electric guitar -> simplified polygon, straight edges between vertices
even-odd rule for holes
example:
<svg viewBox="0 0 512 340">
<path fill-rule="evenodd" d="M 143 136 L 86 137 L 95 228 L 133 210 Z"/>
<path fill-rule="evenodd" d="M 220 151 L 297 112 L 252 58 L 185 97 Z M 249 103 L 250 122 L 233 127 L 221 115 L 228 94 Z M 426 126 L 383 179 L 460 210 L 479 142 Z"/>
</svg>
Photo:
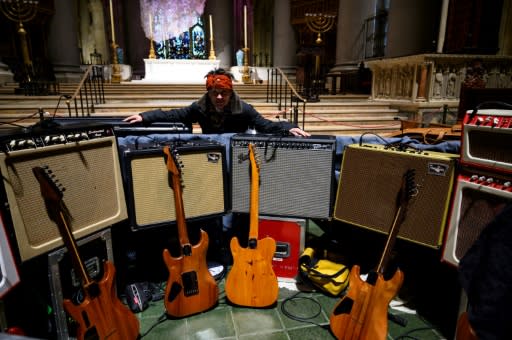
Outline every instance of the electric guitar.
<svg viewBox="0 0 512 340">
<path fill-rule="evenodd" d="M 382 276 L 389 258 L 400 227 L 403 221 L 410 198 L 418 192 L 414 180 L 414 169 L 409 169 L 403 176 L 397 199 L 397 208 L 384 250 L 377 269 L 369 273 L 365 282 L 360 278 L 360 269 L 359 265 L 354 265 L 349 274 L 349 288 L 347 293 L 336 305 L 330 317 L 330 327 L 336 338 L 346 340 L 353 339 L 384 340 L 387 336 L 388 320 L 387 316 L 389 303 L 397 294 L 404 280 L 403 272 L 397 269 L 392 277 L 386 281 Z"/>
<path fill-rule="evenodd" d="M 163 258 L 169 272 L 165 293 L 164 304 L 168 315 L 175 317 L 182 317 L 198 313 L 210 309 L 218 302 L 218 285 L 207 267 L 206 255 L 209 243 L 208 234 L 201 229 L 199 242 L 194 245 L 190 243 L 187 230 L 182 195 L 182 187 L 181 164 L 179 167 L 179 156 L 176 151 L 172 151 L 167 145 L 164 150 L 166 157 L 167 168 L 171 177 L 171 184 L 174 195 L 177 227 L 179 236 L 181 255 L 176 258 L 172 257 L 168 249 L 164 249 Z"/>
<path fill-rule="evenodd" d="M 35 167 L 32 170 L 40 185 L 40 189 L 50 218 L 56 223 L 71 257 L 72 263 L 81 280 L 84 297 L 78 306 L 68 299 L 63 300 L 64 309 L 78 324 L 77 339 L 110 339 L 114 340 L 135 339 L 139 338 L 139 322 L 135 315 L 117 297 L 114 284 L 115 276 L 115 266 L 110 262 L 105 260 L 103 277 L 97 282 L 90 278 L 80 257 L 77 245 L 70 227 L 71 217 L 63 200 L 63 187 L 57 184 L 55 176 L 49 168 Z"/>
<path fill-rule="evenodd" d="M 258 240 L 258 228 L 259 218 L 258 214 L 259 196 L 259 167 L 257 163 L 253 144 L 249 144 L 249 155 L 251 167 L 250 218 L 250 224 L 248 246 L 245 248 L 241 247 L 237 238 L 233 237 L 230 242 L 230 247 L 233 258 L 233 265 L 226 278 L 225 289 L 227 297 L 231 303 L 241 306 L 254 307 L 267 307 L 275 303 L 277 299 L 279 291 L 278 282 L 272 267 L 272 261 L 276 248 L 276 243 L 274 239 L 267 237 Z"/>
</svg>

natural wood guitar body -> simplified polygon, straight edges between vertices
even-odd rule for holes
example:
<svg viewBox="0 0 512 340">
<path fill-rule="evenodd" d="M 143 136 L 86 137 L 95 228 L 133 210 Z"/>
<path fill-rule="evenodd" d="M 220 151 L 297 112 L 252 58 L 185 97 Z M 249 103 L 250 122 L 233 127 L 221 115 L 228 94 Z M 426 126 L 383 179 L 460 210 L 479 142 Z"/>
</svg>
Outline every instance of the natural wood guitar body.
<svg viewBox="0 0 512 340">
<path fill-rule="evenodd" d="M 279 291 L 277 280 L 271 264 L 276 248 L 275 240 L 269 237 L 258 240 L 258 245 L 256 249 L 246 248 L 241 247 L 237 238 L 233 237 L 230 242 L 230 246 L 233 257 L 234 263 L 226 280 L 226 294 L 230 302 L 240 306 L 261 307 L 266 307 L 274 304 L 277 299 Z"/>
<path fill-rule="evenodd" d="M 93 298 L 87 295 L 84 300 L 80 305 L 76 305 L 69 299 L 64 300 L 64 308 L 74 320 L 78 323 L 77 336 L 78 340 L 87 339 L 96 334 L 98 339 L 120 340 L 137 339 L 139 335 L 139 323 L 137 318 L 117 297 L 114 286 L 115 268 L 111 262 L 106 261 L 104 264 L 104 274 L 101 280 L 97 283 L 99 290 L 99 295 Z"/>
<path fill-rule="evenodd" d="M 269 237 L 258 239 L 259 216 L 258 212 L 259 204 L 259 168 L 253 143 L 248 145 L 249 153 L 251 175 L 250 206 L 250 220 L 248 245 L 246 248 L 242 248 L 237 238 L 233 237 L 230 242 L 230 247 L 233 258 L 233 265 L 227 276 L 225 287 L 227 297 L 230 302 L 239 306 L 254 307 L 267 307 L 274 304 L 277 300 L 279 289 L 278 282 L 272 267 L 272 261 L 276 248 L 276 244 L 275 240 Z"/>
<path fill-rule="evenodd" d="M 350 282 L 348 292 L 336 305 L 330 318 L 330 327 L 337 339 L 349 340 L 350 339 L 373 340 L 386 339 L 387 335 L 388 321 L 387 316 L 389 303 L 396 295 L 400 289 L 404 279 L 403 271 L 397 270 L 391 279 L 387 281 L 380 274 L 374 286 L 364 281 L 360 277 L 360 266 L 354 265 L 351 270 L 349 277 Z"/>
<path fill-rule="evenodd" d="M 168 249 L 164 249 L 163 254 L 164 261 L 169 271 L 169 275 L 166 287 L 164 304 L 167 312 L 170 316 L 177 317 L 182 317 L 198 313 L 209 309 L 217 303 L 218 297 L 218 285 L 208 269 L 206 258 L 209 240 L 208 235 L 205 231 L 201 230 L 201 235 L 200 240 L 197 244 L 192 246 L 192 256 L 188 256 L 182 255 L 177 258 L 172 257 Z"/>
</svg>

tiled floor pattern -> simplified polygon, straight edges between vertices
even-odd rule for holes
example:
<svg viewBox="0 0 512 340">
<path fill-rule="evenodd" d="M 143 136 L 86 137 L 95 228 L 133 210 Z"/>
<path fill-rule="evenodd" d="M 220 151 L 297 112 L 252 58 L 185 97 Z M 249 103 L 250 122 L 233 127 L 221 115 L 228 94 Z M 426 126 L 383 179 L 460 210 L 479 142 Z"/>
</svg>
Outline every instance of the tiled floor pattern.
<svg viewBox="0 0 512 340">
<path fill-rule="evenodd" d="M 233 306 L 226 303 L 224 291 L 224 281 L 220 279 L 219 284 L 220 293 L 218 305 L 212 309 L 195 315 L 179 319 L 171 319 L 166 317 L 163 301 L 150 302 L 149 308 L 138 314 L 142 339 L 148 340 L 173 339 L 193 340 L 220 339 L 259 339 L 280 340 L 335 339 L 329 328 L 329 317 L 332 310 L 339 298 L 327 296 L 323 293 L 298 291 L 295 284 L 280 288 L 278 303 L 270 308 L 260 309 Z M 425 340 L 446 339 L 442 335 L 419 316 L 409 311 L 401 311 L 390 309 L 393 314 L 401 316 L 407 320 L 407 325 L 403 327 L 389 320 L 388 339 L 421 339 Z M 300 317 L 305 320 L 299 322 Z"/>
</svg>

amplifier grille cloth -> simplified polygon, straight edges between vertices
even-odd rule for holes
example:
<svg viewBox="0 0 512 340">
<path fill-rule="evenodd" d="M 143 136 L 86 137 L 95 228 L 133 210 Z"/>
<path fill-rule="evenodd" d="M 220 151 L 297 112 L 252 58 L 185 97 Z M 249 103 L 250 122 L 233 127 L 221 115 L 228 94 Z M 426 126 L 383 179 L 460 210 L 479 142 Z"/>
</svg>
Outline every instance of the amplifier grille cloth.
<svg viewBox="0 0 512 340">
<path fill-rule="evenodd" d="M 186 219 L 225 213 L 225 201 L 222 152 L 217 151 L 196 149 L 195 151 L 179 151 L 180 159 L 183 165 L 181 176 L 182 180 L 182 196 Z M 176 221 L 174 194 L 169 184 L 169 173 L 164 158 L 163 151 L 157 153 L 140 156 L 134 156 L 130 163 L 131 169 L 131 182 L 133 193 L 133 201 L 135 213 L 135 223 L 133 227 L 153 225 Z M 215 157 L 211 157 L 213 153 Z"/>
<path fill-rule="evenodd" d="M 470 155 L 475 158 L 480 159 L 500 162 L 512 165 L 512 153 L 510 149 L 510 143 L 512 139 L 512 135 L 509 131 L 505 132 L 496 129 L 491 131 L 475 130 L 468 131 L 468 140 Z"/>
<path fill-rule="evenodd" d="M 333 150 L 320 150 L 288 148 L 276 148 L 274 160 L 266 161 L 265 147 L 256 146 L 256 153 L 260 161 L 259 213 L 263 215 L 320 218 L 330 218 L 332 209 L 333 173 Z M 248 151 L 247 146 L 234 145 L 232 149 L 232 206 L 234 212 L 249 212 L 250 202 L 250 160 L 238 163 L 239 155 L 247 155 Z M 268 147 L 267 151 L 270 155 L 272 147 Z"/>
<path fill-rule="evenodd" d="M 396 198 L 401 185 L 402 175 L 410 168 L 415 169 L 415 181 L 418 187 L 418 195 L 410 201 L 404 221 L 400 227 L 398 237 L 404 239 L 435 248 L 441 245 L 445 221 L 449 204 L 449 200 L 454 171 L 454 161 L 446 157 L 434 157 L 410 154 L 400 151 L 352 147 L 347 147 L 344 152 L 341 172 L 334 214 L 336 219 L 387 234 L 392 224 L 396 210 Z M 446 171 L 444 175 L 431 173 L 432 166 L 446 166 Z"/>
<path fill-rule="evenodd" d="M 8 155 L 2 154 L 0 161 L 4 182 L 21 257 L 25 260 L 53 249 L 63 244 L 58 227 L 48 216 L 44 201 L 41 195 L 39 184 L 32 171 L 34 166 L 48 166 L 65 189 L 63 200 L 72 218 L 70 226 L 76 238 L 87 236 L 97 230 L 126 218 L 127 214 L 117 151 L 114 136 L 90 141 L 61 145 L 32 150 L 13 152 Z"/>
</svg>

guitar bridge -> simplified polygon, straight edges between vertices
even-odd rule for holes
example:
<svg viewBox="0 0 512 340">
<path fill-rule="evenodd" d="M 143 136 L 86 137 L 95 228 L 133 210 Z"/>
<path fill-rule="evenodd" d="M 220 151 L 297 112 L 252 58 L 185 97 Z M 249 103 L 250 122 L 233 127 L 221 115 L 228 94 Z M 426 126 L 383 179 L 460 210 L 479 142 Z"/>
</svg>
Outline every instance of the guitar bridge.
<svg viewBox="0 0 512 340">
<path fill-rule="evenodd" d="M 182 273 L 182 281 L 184 290 L 183 291 L 184 295 L 188 297 L 188 296 L 195 295 L 199 293 L 198 285 L 197 274 L 195 271 L 192 271 L 188 272 Z"/>
</svg>

